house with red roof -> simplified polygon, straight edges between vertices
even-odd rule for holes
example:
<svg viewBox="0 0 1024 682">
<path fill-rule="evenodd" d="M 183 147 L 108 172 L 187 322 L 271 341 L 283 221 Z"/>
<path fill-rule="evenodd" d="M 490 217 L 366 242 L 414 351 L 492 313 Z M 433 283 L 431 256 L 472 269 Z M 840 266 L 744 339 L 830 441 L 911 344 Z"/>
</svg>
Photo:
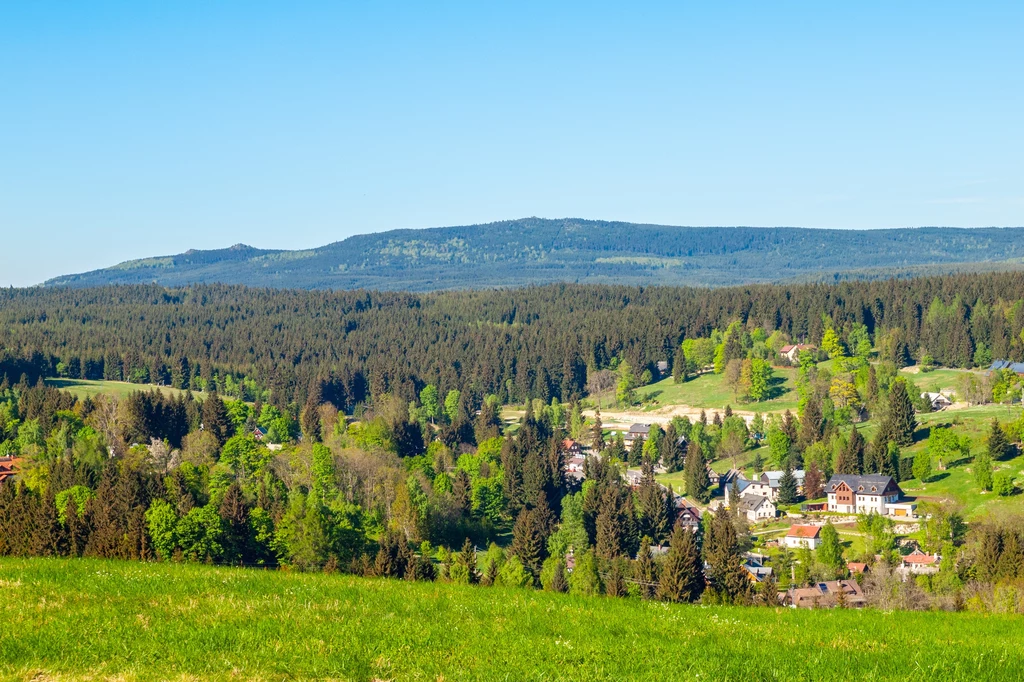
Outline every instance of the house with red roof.
<svg viewBox="0 0 1024 682">
<path fill-rule="evenodd" d="M 790 548 L 806 548 L 814 550 L 819 546 L 821 542 L 820 533 L 821 527 L 812 525 L 792 525 L 783 540 L 783 545 Z"/>
</svg>

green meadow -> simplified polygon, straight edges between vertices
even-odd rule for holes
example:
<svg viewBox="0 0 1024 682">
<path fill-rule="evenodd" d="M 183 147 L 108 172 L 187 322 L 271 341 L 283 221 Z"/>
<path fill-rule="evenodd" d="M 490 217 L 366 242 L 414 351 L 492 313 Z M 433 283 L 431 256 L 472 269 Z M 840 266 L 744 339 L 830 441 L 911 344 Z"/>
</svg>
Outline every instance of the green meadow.
<svg viewBox="0 0 1024 682">
<path fill-rule="evenodd" d="M 185 392 L 171 387 L 115 381 L 56 378 L 49 378 L 44 381 L 49 386 L 67 391 L 80 399 L 91 398 L 101 394 L 122 398 L 134 392 L 143 391 L 158 390 L 169 396 L 176 396 Z M 193 395 L 200 397 L 204 396 L 203 392 L 193 391 Z"/>
<path fill-rule="evenodd" d="M 0 676 L 4 679 L 84 679 L 153 680 L 186 679 L 482 680 L 625 680 L 1003 680 L 1024 678 L 1024 628 L 1019 617 L 932 612 L 825 611 L 684 605 L 495 588 L 178 564 L 151 564 L 88 560 L 13 559 L 0 559 Z"/>
</svg>

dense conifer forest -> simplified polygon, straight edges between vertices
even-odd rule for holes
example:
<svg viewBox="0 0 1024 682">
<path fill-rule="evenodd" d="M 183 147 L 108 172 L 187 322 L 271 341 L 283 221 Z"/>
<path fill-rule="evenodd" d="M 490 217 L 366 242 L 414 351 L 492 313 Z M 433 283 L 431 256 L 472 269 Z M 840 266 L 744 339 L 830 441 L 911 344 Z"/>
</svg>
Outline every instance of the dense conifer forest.
<svg viewBox="0 0 1024 682">
<path fill-rule="evenodd" d="M 120 380 L 196 388 L 211 386 L 224 392 L 226 381 L 260 387 L 278 407 L 303 402 L 313 389 L 347 412 L 373 395 L 392 394 L 411 400 L 428 383 L 469 393 L 476 404 L 492 393 L 503 403 L 556 397 L 566 403 L 585 394 L 588 372 L 608 367 L 617 357 L 629 362 L 639 375 L 664 359 L 671 366 L 683 339 L 706 337 L 738 320 L 744 329 L 778 330 L 794 341 L 820 342 L 828 324 L 844 337 L 855 325 L 864 325 L 886 359 L 902 366 L 927 354 L 935 363 L 965 368 L 990 358 L 1024 359 L 1024 273 L 1004 273 L 785 286 L 765 285 L 719 289 L 582 285 L 552 285 L 520 289 L 419 294 L 359 291 L 285 291 L 217 285 L 170 289 L 149 285 L 84 289 L 12 289 L 0 293 L 0 371 L 13 385 L 24 373 L 30 386 L 41 376 Z"/>
</svg>

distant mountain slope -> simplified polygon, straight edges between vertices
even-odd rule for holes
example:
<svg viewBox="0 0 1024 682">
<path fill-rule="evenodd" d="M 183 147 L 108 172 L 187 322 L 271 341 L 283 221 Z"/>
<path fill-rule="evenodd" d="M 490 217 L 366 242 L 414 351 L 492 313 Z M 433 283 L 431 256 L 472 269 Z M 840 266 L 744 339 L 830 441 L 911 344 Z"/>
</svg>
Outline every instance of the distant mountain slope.
<svg viewBox="0 0 1024 682">
<path fill-rule="evenodd" d="M 563 281 L 591 283 L 721 285 L 762 282 L 945 273 L 958 270 L 1020 267 L 1024 260 L 1024 228 L 916 228 L 877 230 L 826 230 L 797 228 L 677 227 L 569 219 L 554 220 L 530 218 L 482 225 L 394 231 L 356 236 L 318 248 L 304 251 L 262 250 L 240 244 L 229 248 L 130 261 L 108 268 L 49 280 L 45 285 L 78 287 L 153 282 L 169 286 L 212 282 L 292 288 L 355 288 L 423 290 L 525 285 Z"/>
</svg>

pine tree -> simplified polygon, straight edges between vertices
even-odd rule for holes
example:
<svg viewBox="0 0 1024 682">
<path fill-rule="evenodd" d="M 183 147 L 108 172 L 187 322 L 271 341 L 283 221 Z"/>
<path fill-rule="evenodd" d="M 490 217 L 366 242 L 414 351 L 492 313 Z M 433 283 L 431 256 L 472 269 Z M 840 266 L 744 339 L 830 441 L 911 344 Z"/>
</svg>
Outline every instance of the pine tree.
<svg viewBox="0 0 1024 682">
<path fill-rule="evenodd" d="M 761 473 L 764 468 L 764 464 L 760 449 L 755 451 L 754 458 L 752 462 L 752 467 L 755 473 Z"/>
<path fill-rule="evenodd" d="M 622 502 L 622 497 L 617 486 L 613 485 L 607 485 L 601 498 L 601 508 L 596 519 L 596 537 L 595 552 L 597 557 L 609 560 L 624 554 L 626 549 L 628 528 Z"/>
<path fill-rule="evenodd" d="M 673 532 L 667 557 L 662 569 L 657 593 L 660 600 L 675 602 L 685 602 L 694 601 L 700 596 L 704 582 L 700 554 L 695 535 L 678 524 Z"/>
<path fill-rule="evenodd" d="M 714 514 L 709 525 L 709 533 L 704 546 L 704 560 L 708 566 L 708 579 L 711 586 L 720 598 L 728 602 L 743 604 L 749 599 L 749 581 L 743 568 L 736 530 L 731 515 L 721 505 Z"/>
<path fill-rule="evenodd" d="M 605 595 L 612 597 L 622 597 L 626 595 L 626 586 L 623 565 L 624 558 L 618 557 L 609 562 L 607 577 L 605 581 Z"/>
<path fill-rule="evenodd" d="M 568 591 L 568 581 L 565 563 L 560 557 L 556 562 L 550 586 L 550 590 L 555 592 L 564 593 Z"/>
<path fill-rule="evenodd" d="M 523 566 L 533 574 L 538 575 L 544 558 L 546 554 L 545 543 L 545 538 L 537 523 L 535 510 L 524 508 L 519 514 L 513 527 L 513 541 L 509 548 L 509 555 L 518 557 Z"/>
<path fill-rule="evenodd" d="M 591 429 L 591 445 L 595 452 L 599 452 L 603 451 L 605 444 L 602 424 L 600 410 L 598 409 L 595 414 L 594 423 Z"/>
<path fill-rule="evenodd" d="M 879 434 L 880 440 L 891 441 L 902 447 L 910 446 L 913 442 L 913 435 L 916 428 L 916 419 L 913 404 L 907 390 L 906 380 L 896 378 L 893 382 L 889 392 L 888 406 L 880 426 Z"/>
<path fill-rule="evenodd" d="M 496 584 L 499 572 L 498 562 L 492 559 L 488 564 L 486 571 L 481 581 L 486 586 L 492 586 Z"/>
<path fill-rule="evenodd" d="M 642 460 L 642 454 L 645 440 L 642 436 L 638 435 L 633 441 L 630 448 L 628 458 L 628 464 L 631 466 L 636 466 L 640 464 Z"/>
<path fill-rule="evenodd" d="M 638 525 L 640 534 L 648 536 L 655 542 L 660 542 L 667 534 L 670 527 L 670 521 L 664 493 L 661 487 L 655 480 L 653 463 L 646 457 L 642 466 L 643 475 L 637 494 L 639 513 Z"/>
<path fill-rule="evenodd" d="M 214 436 L 217 440 L 219 445 L 223 445 L 232 434 L 231 423 L 226 407 L 215 390 L 202 403 L 201 414 L 203 429 Z"/>
<path fill-rule="evenodd" d="M 660 442 L 659 453 L 662 464 L 669 473 L 677 472 L 683 468 L 685 458 L 683 449 L 680 443 L 680 437 L 674 424 L 670 423 L 667 427 L 665 433 Z"/>
<path fill-rule="evenodd" d="M 804 495 L 806 499 L 811 500 L 817 499 L 824 496 L 824 477 L 818 466 L 817 462 L 812 460 L 809 465 L 805 474 L 804 487 Z"/>
<path fill-rule="evenodd" d="M 778 501 L 779 505 L 787 505 L 794 504 L 798 498 L 796 480 L 791 466 L 787 466 L 779 482 Z"/>
<path fill-rule="evenodd" d="M 823 428 L 823 417 L 820 402 L 815 394 L 808 399 L 804 409 L 803 415 L 800 421 L 800 432 L 799 443 L 805 448 L 821 440 Z"/>
<path fill-rule="evenodd" d="M 688 378 L 687 373 L 687 363 L 683 353 L 680 349 L 674 356 L 672 371 L 673 383 L 678 384 L 686 382 Z"/>
<path fill-rule="evenodd" d="M 645 536 L 641 540 L 640 546 L 636 560 L 634 564 L 633 573 L 634 580 L 639 584 L 640 593 L 642 598 L 649 599 L 653 598 L 656 588 L 656 571 L 650 549 L 651 539 Z"/>
<path fill-rule="evenodd" d="M 727 404 L 724 411 L 724 417 L 727 419 L 733 416 L 733 411 L 731 407 L 731 405 Z"/>
<path fill-rule="evenodd" d="M 992 461 L 999 461 L 1006 457 L 1010 450 L 1010 446 L 1005 433 L 999 424 L 997 419 L 993 419 L 991 423 L 990 432 L 987 445 L 987 454 Z"/>
<path fill-rule="evenodd" d="M 1001 553 L 998 561 L 996 573 L 1001 579 L 1012 580 L 1024 576 L 1024 555 L 1017 532 L 1013 529 L 1007 529 L 1004 533 Z"/>
<path fill-rule="evenodd" d="M 770 608 L 778 607 L 780 604 L 777 579 L 773 572 L 761 583 L 760 601 L 763 606 Z"/>
<path fill-rule="evenodd" d="M 469 584 L 477 584 L 479 577 L 476 566 L 476 551 L 470 539 L 466 538 L 458 557 L 458 561 L 464 568 L 468 575 Z"/>
<path fill-rule="evenodd" d="M 249 513 L 250 509 L 243 496 L 241 489 L 237 482 L 231 484 L 225 493 L 218 510 L 221 518 L 224 531 L 221 543 L 223 547 L 223 557 L 228 563 L 239 564 L 245 564 L 254 560 L 252 553 Z"/>
<path fill-rule="evenodd" d="M 710 483 L 707 471 L 707 465 L 700 442 L 695 439 L 689 446 L 685 462 L 684 475 L 688 495 L 698 501 L 705 504 L 709 502 L 711 497 Z"/>
</svg>

